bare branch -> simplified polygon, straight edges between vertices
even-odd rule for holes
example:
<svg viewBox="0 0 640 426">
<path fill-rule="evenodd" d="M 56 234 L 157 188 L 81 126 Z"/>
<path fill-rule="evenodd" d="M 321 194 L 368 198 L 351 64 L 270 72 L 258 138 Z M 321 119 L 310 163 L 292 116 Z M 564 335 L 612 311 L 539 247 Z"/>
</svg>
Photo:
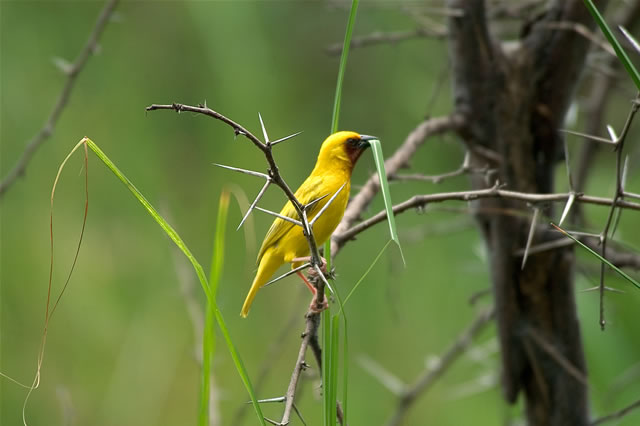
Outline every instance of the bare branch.
<svg viewBox="0 0 640 426">
<path fill-rule="evenodd" d="M 594 426 L 606 423 L 611 421 L 620 419 L 622 418 L 634 410 L 640 408 L 640 400 L 638 400 L 624 408 L 616 412 L 606 416 L 597 419 L 592 422 L 590 426 Z"/>
<path fill-rule="evenodd" d="M 352 38 L 350 46 L 350 49 L 359 48 L 384 44 L 395 44 L 402 41 L 410 40 L 420 38 L 434 38 L 441 39 L 447 37 L 447 31 L 443 28 L 434 28 L 420 27 L 413 30 L 391 32 L 383 32 L 377 31 L 367 35 Z M 325 48 L 328 55 L 338 55 L 342 53 L 343 43 L 337 43 Z"/>
<path fill-rule="evenodd" d="M 616 58 L 616 54 L 610 44 L 597 34 L 592 31 L 586 26 L 580 23 L 565 21 L 560 21 L 558 22 L 548 22 L 544 23 L 544 26 L 551 29 L 566 30 L 575 32 L 588 40 L 592 43 Z"/>
<path fill-rule="evenodd" d="M 463 162 L 459 168 L 453 171 L 444 173 L 437 175 L 409 174 L 396 174 L 388 176 L 388 180 L 405 181 L 426 181 L 438 184 L 447 179 L 469 174 L 479 174 L 488 175 L 496 171 L 488 166 L 477 168 L 471 167 L 470 163 L 471 153 L 467 150 Z"/>
<path fill-rule="evenodd" d="M 536 203 L 541 203 L 565 201 L 571 197 L 573 193 L 560 193 L 542 194 L 526 193 L 501 189 L 497 186 L 490 188 L 477 190 L 421 195 L 417 195 L 393 207 L 394 214 L 398 214 L 414 208 L 421 207 L 431 203 L 455 200 L 460 201 L 470 201 L 485 198 L 503 198 Z M 358 234 L 372 226 L 386 219 L 386 211 L 383 210 L 370 218 L 342 232 L 334 234 L 332 239 L 336 247 L 340 247 Z M 576 201 L 589 204 L 609 206 L 615 205 L 616 207 L 634 210 L 640 210 L 640 204 L 620 199 L 616 200 L 580 194 L 574 194 Z"/>
<path fill-rule="evenodd" d="M 27 144 L 21 156 L 13 168 L 0 183 L 0 198 L 18 178 L 24 175 L 27 167 L 32 158 L 40 147 L 52 134 L 56 124 L 62 112 L 66 106 L 76 82 L 77 77 L 84 67 L 91 55 L 96 51 L 99 40 L 117 5 L 119 0 L 108 0 L 99 15 L 95 25 L 85 45 L 74 62 L 65 70 L 67 78 L 62 90 L 49 116 L 41 129 Z"/>
<path fill-rule="evenodd" d="M 494 312 L 493 307 L 480 313 L 474 320 L 456 339 L 440 358 L 435 366 L 427 367 L 419 376 L 416 381 L 405 389 L 398 401 L 395 412 L 387 424 L 389 426 L 396 426 L 400 425 L 411 407 L 417 398 L 429 389 L 448 369 L 471 344 L 473 340 L 493 318 Z"/>
<path fill-rule="evenodd" d="M 307 347 L 310 341 L 317 333 L 318 327 L 320 323 L 320 316 L 317 314 L 307 314 L 306 327 L 302 336 L 302 340 L 297 359 L 285 397 L 285 408 L 280 425 L 287 425 L 289 422 L 294 403 L 296 389 L 301 372 L 308 367 L 304 359 L 305 357 Z"/>
<path fill-rule="evenodd" d="M 227 124 L 233 128 L 236 135 L 241 135 L 245 137 L 258 147 L 261 151 L 265 152 L 267 148 L 264 143 L 241 125 L 219 113 L 203 105 L 196 106 L 192 106 L 176 103 L 164 105 L 158 104 L 153 104 L 145 108 L 146 111 L 165 110 L 173 110 L 179 113 L 184 112 L 192 112 L 202 114 L 219 120 Z"/>
<path fill-rule="evenodd" d="M 205 105 L 201 106 L 192 106 L 176 103 L 168 105 L 153 104 L 147 107 L 145 111 L 166 110 L 173 110 L 179 113 L 184 111 L 197 113 L 205 115 L 221 121 L 233 128 L 235 134 L 244 136 L 263 152 L 269 166 L 269 172 L 268 176 L 274 184 L 281 188 L 302 220 L 305 238 L 307 239 L 310 249 L 312 264 L 322 264 L 321 260 L 315 239 L 306 221 L 305 216 L 304 207 L 295 196 L 293 192 L 282 177 L 273 156 L 272 151 L 273 144 L 263 143 L 254 135 L 241 125 L 221 114 L 209 108 Z M 274 212 L 265 211 L 269 214 Z M 252 172 L 259 175 L 261 175 L 257 172 Z"/>
</svg>

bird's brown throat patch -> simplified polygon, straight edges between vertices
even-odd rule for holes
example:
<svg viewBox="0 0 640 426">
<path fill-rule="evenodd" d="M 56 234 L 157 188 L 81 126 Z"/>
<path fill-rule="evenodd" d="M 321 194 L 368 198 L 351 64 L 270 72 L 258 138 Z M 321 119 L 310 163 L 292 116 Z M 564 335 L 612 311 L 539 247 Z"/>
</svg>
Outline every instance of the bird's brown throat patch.
<svg viewBox="0 0 640 426">
<path fill-rule="evenodd" d="M 353 168 L 364 150 L 364 149 L 353 146 L 347 144 L 346 143 L 345 148 L 347 155 L 351 162 L 351 167 Z"/>
</svg>

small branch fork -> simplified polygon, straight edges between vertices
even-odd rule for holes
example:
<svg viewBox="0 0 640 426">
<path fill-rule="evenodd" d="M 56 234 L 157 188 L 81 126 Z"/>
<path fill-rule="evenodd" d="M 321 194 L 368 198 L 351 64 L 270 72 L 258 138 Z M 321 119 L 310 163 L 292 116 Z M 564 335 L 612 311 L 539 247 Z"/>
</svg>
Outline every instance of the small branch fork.
<svg viewBox="0 0 640 426">
<path fill-rule="evenodd" d="M 215 164 L 220 167 L 265 179 L 265 183 L 240 223 L 239 228 L 254 209 L 267 213 L 301 227 L 310 249 L 310 262 L 283 275 L 267 283 L 269 285 L 291 274 L 307 267 L 311 267 L 316 274 L 311 280 L 316 289 L 317 311 L 322 310 L 325 297 L 325 286 L 331 288 L 320 268 L 323 263 L 312 231 L 312 226 L 334 200 L 344 185 L 334 194 L 327 194 L 305 205 L 301 204 L 281 175 L 273 156 L 272 149 L 274 145 L 297 136 L 300 132 L 270 142 L 263 120 L 259 116 L 264 138 L 263 142 L 241 125 L 204 105 L 194 106 L 175 103 L 165 105 L 153 104 L 147 107 L 145 111 L 166 110 L 172 110 L 178 112 L 191 112 L 205 115 L 221 121 L 232 127 L 236 136 L 240 135 L 246 138 L 262 151 L 269 166 L 267 174 L 224 165 Z M 298 356 L 285 397 L 265 400 L 261 402 L 284 402 L 285 406 L 282 419 L 279 423 L 269 419 L 264 419 L 273 424 L 283 426 L 288 424 L 292 411 L 298 412 L 294 403 L 296 390 L 299 378 L 303 370 L 307 367 L 304 358 L 308 345 L 313 348 L 318 362 L 321 368 L 321 359 L 319 355 L 319 344 L 317 340 L 317 331 L 320 321 L 320 314 L 309 311 L 306 316 L 306 328 L 302 340 Z M 278 186 L 286 195 L 298 214 L 299 220 L 283 216 L 277 213 L 261 208 L 257 204 L 271 184 Z M 332 196 L 314 218 L 310 222 L 307 217 L 307 212 L 310 207 L 329 195 Z"/>
<path fill-rule="evenodd" d="M 13 168 L 4 178 L 0 183 L 0 200 L 9 188 L 15 183 L 18 178 L 23 176 L 30 161 L 40 147 L 53 133 L 55 126 L 61 114 L 66 106 L 76 82 L 77 77 L 84 67 L 92 53 L 96 51 L 99 40 L 117 5 L 119 0 L 108 0 L 102 10 L 90 35 L 85 45 L 74 62 L 65 67 L 66 81 L 49 116 L 42 127 L 38 132 L 27 144 L 21 156 Z"/>
</svg>

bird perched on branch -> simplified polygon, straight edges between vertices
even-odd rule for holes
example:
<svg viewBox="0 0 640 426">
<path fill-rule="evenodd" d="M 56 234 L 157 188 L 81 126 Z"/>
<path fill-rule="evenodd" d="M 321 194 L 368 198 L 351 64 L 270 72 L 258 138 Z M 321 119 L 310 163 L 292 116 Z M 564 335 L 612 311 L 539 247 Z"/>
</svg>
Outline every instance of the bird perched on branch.
<svg viewBox="0 0 640 426">
<path fill-rule="evenodd" d="M 313 233 L 316 243 L 320 246 L 326 241 L 342 219 L 349 199 L 351 173 L 360 155 L 369 145 L 369 141 L 377 138 L 348 131 L 341 131 L 331 135 L 322 143 L 315 167 L 309 176 L 295 192 L 295 197 L 304 206 L 318 199 L 307 211 L 307 217 L 310 223 L 314 218 L 338 191 L 340 191 L 335 198 L 313 225 Z M 284 263 L 291 263 L 293 269 L 309 261 L 310 247 L 301 227 L 291 222 L 276 217 L 265 237 L 257 258 L 258 270 L 241 311 L 241 316 L 246 317 L 257 292 Z M 279 214 L 297 220 L 302 220 L 289 200 Z M 314 295 L 310 308 L 314 311 L 316 304 L 316 290 L 299 270 L 297 274 L 303 279 Z"/>
</svg>

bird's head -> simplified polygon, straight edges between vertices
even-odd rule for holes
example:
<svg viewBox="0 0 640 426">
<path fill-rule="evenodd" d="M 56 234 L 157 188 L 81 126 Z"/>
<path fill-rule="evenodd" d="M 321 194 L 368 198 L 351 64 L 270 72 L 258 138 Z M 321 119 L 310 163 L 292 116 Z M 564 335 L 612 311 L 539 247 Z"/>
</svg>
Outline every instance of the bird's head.
<svg viewBox="0 0 640 426">
<path fill-rule="evenodd" d="M 364 150 L 369 146 L 369 141 L 377 139 L 375 136 L 363 135 L 350 131 L 341 131 L 330 135 L 323 143 L 318 158 L 318 164 L 328 162 L 336 165 L 336 162 L 344 164 L 350 170 L 351 170 Z"/>
</svg>

